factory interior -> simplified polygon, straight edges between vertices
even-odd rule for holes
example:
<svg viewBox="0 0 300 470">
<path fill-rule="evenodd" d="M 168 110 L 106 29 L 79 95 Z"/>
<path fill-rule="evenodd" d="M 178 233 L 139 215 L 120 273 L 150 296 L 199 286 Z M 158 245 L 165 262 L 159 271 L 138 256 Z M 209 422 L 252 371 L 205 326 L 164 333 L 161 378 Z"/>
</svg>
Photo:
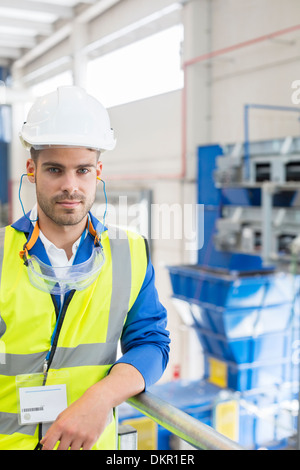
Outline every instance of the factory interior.
<svg viewBox="0 0 300 470">
<path fill-rule="evenodd" d="M 300 350 L 300 82 L 299 56 L 300 34 L 300 4 L 298 0 L 66 0 L 0 0 L 0 228 L 22 217 L 19 187 L 28 154 L 20 142 L 19 133 L 30 107 L 36 98 L 63 86 L 77 85 L 96 98 L 107 108 L 117 142 L 115 150 L 103 154 L 102 159 L 108 202 L 106 222 L 132 228 L 148 239 L 159 299 L 168 311 L 168 328 L 171 340 L 169 361 L 163 376 L 148 392 L 164 401 L 184 424 L 169 423 L 164 414 L 148 409 L 146 413 L 129 401 L 118 406 L 118 422 L 128 440 L 119 438 L 127 449 L 185 451 L 199 449 L 300 450 L 299 388 Z M 34 186 L 24 177 L 21 202 L 27 213 L 35 203 Z M 103 192 L 98 190 L 92 213 L 101 219 L 105 208 Z"/>
</svg>

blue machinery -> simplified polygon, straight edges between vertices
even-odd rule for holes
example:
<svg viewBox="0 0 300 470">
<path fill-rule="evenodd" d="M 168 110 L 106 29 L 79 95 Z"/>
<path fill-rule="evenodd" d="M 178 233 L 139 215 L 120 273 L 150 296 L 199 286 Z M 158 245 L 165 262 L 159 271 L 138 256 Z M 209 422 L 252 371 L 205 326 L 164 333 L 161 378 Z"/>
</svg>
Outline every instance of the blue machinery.
<svg viewBox="0 0 300 470">
<path fill-rule="evenodd" d="M 216 144 L 198 148 L 198 203 L 204 204 L 204 247 L 198 253 L 198 262 L 196 266 L 177 266 L 169 268 L 174 298 L 179 311 L 189 312 L 189 322 L 195 329 L 203 350 L 204 360 L 204 377 L 199 386 L 204 387 L 211 383 L 223 390 L 223 403 L 236 402 L 235 415 L 231 412 L 231 419 L 237 423 L 236 440 L 246 448 L 278 448 L 290 445 L 297 437 L 297 426 L 299 379 L 299 279 L 298 270 L 299 258 L 300 208 L 298 198 L 300 186 L 300 139 L 287 138 L 222 148 Z M 214 417 L 211 422 L 215 425 L 215 406 L 212 405 Z M 214 403 L 221 401 L 216 394 Z"/>
<path fill-rule="evenodd" d="M 245 104 L 244 107 L 244 135 L 245 139 L 244 152 L 244 162 L 245 180 L 248 181 L 250 174 L 249 170 L 250 168 L 250 151 L 249 144 L 250 146 L 249 127 L 249 117 L 251 109 L 269 110 L 283 112 L 295 113 L 300 113 L 300 109 L 295 107 L 281 106 L 270 105 L 254 104 Z"/>
</svg>

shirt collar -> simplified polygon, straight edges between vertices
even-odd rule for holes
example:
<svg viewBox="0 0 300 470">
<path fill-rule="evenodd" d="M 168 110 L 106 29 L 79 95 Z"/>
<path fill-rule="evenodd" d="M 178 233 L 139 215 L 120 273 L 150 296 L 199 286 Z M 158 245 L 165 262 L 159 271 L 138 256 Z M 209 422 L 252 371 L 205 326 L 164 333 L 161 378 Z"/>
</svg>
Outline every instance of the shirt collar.
<svg viewBox="0 0 300 470">
<path fill-rule="evenodd" d="M 81 237 L 75 241 L 72 247 L 72 256 L 69 260 L 64 249 L 59 248 L 46 238 L 44 234 L 40 230 L 39 236 L 43 244 L 47 254 L 52 266 L 63 266 L 72 265 L 77 251 L 80 245 Z"/>
<path fill-rule="evenodd" d="M 35 222 L 31 222 L 30 218 L 33 220 L 37 217 L 32 217 L 37 213 L 31 211 L 22 217 L 12 224 L 12 227 L 17 230 L 24 233 L 27 239 L 29 239 L 33 231 Z M 82 262 L 89 258 L 93 244 L 88 242 L 94 238 L 89 234 L 81 244 L 74 254 L 75 254 L 74 264 Z M 43 237 L 39 237 L 37 241 L 31 250 L 30 249 L 30 254 L 34 254 L 47 264 L 51 264 L 47 254 L 47 250 L 40 239 Z M 102 224 L 90 211 L 89 213 L 90 218 L 94 227 L 101 233 L 106 231 L 107 227 Z M 49 240 L 47 241 L 51 244 Z M 52 244 L 54 248 L 55 245 Z"/>
</svg>

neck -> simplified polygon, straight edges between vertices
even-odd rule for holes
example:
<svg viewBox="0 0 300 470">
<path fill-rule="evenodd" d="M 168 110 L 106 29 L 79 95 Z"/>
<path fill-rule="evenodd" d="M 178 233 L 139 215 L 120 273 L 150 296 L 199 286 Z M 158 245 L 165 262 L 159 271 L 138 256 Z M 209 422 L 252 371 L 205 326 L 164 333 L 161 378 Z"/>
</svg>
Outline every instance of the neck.
<svg viewBox="0 0 300 470">
<path fill-rule="evenodd" d="M 75 241 L 80 237 L 84 230 L 86 226 L 87 222 L 87 216 L 80 222 L 75 225 L 58 225 L 51 220 L 52 219 L 45 218 L 45 216 L 39 212 L 39 219 L 38 221 L 40 230 L 42 231 L 46 238 L 52 242 L 57 248 L 64 249 L 69 260 L 72 255 L 72 247 Z"/>
</svg>

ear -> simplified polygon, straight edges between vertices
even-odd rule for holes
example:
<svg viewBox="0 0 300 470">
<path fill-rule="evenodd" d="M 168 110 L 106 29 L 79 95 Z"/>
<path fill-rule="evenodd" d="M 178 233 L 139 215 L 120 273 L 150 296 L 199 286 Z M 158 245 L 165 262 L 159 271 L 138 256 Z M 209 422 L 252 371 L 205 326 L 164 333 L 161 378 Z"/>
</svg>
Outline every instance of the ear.
<svg viewBox="0 0 300 470">
<path fill-rule="evenodd" d="M 27 160 L 26 164 L 26 168 L 28 180 L 32 183 L 35 183 L 35 174 L 36 170 L 34 161 L 31 158 Z"/>
<path fill-rule="evenodd" d="M 98 160 L 96 168 L 97 182 L 101 179 L 102 169 L 102 163 L 103 162 L 99 161 Z"/>
</svg>

